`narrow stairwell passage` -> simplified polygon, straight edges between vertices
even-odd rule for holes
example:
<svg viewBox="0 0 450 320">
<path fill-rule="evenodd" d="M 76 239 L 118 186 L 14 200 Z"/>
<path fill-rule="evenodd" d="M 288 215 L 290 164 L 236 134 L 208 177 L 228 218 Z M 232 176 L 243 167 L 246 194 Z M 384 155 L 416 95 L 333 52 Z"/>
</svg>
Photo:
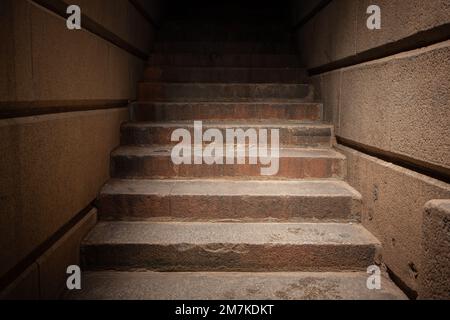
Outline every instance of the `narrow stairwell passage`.
<svg viewBox="0 0 450 320">
<path fill-rule="evenodd" d="M 273 23 L 208 21 L 197 20 L 172 20 L 164 25 L 142 81 L 139 85 L 139 102 L 134 111 L 136 120 L 122 125 L 122 145 L 112 153 L 112 179 L 102 190 L 98 200 L 100 222 L 81 245 L 84 274 L 83 290 L 72 295 L 70 299 L 404 299 L 403 293 L 383 274 L 381 290 L 370 290 L 366 287 L 368 266 L 382 263 L 381 244 L 359 222 L 361 195 L 345 182 L 346 172 L 345 157 L 333 148 L 334 141 L 333 126 L 322 122 L 322 105 L 314 100 L 314 89 L 307 81 L 306 72 L 299 64 L 285 24 L 275 19 Z M 279 172 L 274 176 L 261 176 L 259 166 L 248 164 L 222 165 L 175 165 L 170 156 L 173 145 L 171 133 L 182 127 L 193 133 L 194 121 L 202 121 L 205 129 L 216 128 L 224 134 L 227 128 L 253 129 L 275 128 L 280 130 L 280 151 Z"/>
</svg>

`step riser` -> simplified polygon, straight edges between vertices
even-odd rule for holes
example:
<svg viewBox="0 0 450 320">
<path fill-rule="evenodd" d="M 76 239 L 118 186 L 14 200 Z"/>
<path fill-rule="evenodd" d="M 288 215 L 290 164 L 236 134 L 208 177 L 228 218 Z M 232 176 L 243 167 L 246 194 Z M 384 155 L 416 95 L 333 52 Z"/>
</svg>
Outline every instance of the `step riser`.
<svg viewBox="0 0 450 320">
<path fill-rule="evenodd" d="M 288 221 L 294 219 L 307 219 L 358 221 L 360 201 L 346 196 L 336 197 L 322 196 L 312 197 L 280 196 L 257 196 L 241 195 L 237 196 L 189 195 L 176 196 L 150 195 L 102 194 L 98 200 L 100 210 L 99 215 L 101 220 L 144 220 L 156 218 L 177 219 L 193 221 L 198 220 L 231 220 L 235 221 L 266 220 Z"/>
<path fill-rule="evenodd" d="M 280 146 L 311 147 L 331 147 L 331 134 L 332 136 L 331 128 L 279 128 L 280 140 Z M 172 142 L 171 139 L 172 133 L 179 128 L 175 127 L 138 128 L 134 127 L 123 127 L 121 139 L 122 145 L 175 145 L 180 142 Z M 192 138 L 194 135 L 194 131 L 193 127 L 180 127 L 190 131 Z M 220 131 L 225 138 L 226 136 L 226 128 L 219 128 Z M 203 125 L 204 130 L 215 128 L 213 124 L 212 126 Z M 242 127 L 243 130 L 246 131 L 251 128 Z"/>
<path fill-rule="evenodd" d="M 312 102 L 314 94 L 312 87 L 308 85 L 267 84 L 173 84 L 141 83 L 139 86 L 139 95 L 138 99 L 141 101 L 204 101 L 235 101 L 251 99 L 298 99 L 307 102 Z"/>
<path fill-rule="evenodd" d="M 276 43 L 272 42 L 222 42 L 213 41 L 209 42 L 157 42 L 154 47 L 154 52 L 159 53 L 190 53 L 213 54 L 239 53 L 250 54 L 287 54 L 293 52 L 293 47 L 287 42 Z"/>
<path fill-rule="evenodd" d="M 126 244 L 86 246 L 82 247 L 83 265 L 84 270 L 118 269 L 129 270 L 143 269 L 159 271 L 276 271 L 321 271 L 366 270 L 368 266 L 373 265 L 377 255 L 377 248 L 372 245 L 295 245 L 291 244 L 281 245 L 265 244 L 261 245 L 249 244 L 218 244 L 196 245 L 179 244 L 165 245 L 139 244 Z"/>
<path fill-rule="evenodd" d="M 322 104 L 280 104 L 272 103 L 262 104 L 240 103 L 215 103 L 167 104 L 161 103 L 159 104 L 138 104 L 133 107 L 135 118 L 139 121 L 147 121 L 206 120 L 224 120 L 261 119 L 291 120 L 308 121 L 320 121 L 322 113 Z"/>
<path fill-rule="evenodd" d="M 307 75 L 304 69 L 272 68 L 214 68 L 210 69 L 206 68 L 170 68 L 150 67 L 145 70 L 144 80 L 151 82 L 192 82 L 215 83 L 305 83 L 307 80 Z"/>
<path fill-rule="evenodd" d="M 213 55 L 191 54 L 152 54 L 149 58 L 149 65 L 154 66 L 176 66 L 207 67 L 271 67 L 277 68 L 284 67 L 299 67 L 300 65 L 298 57 L 294 55 L 283 55 L 279 54 L 275 55 L 263 54 L 248 55 L 242 54 Z"/>
<path fill-rule="evenodd" d="M 269 166 L 254 165 L 250 165 L 247 160 L 245 165 L 182 165 L 178 166 L 173 163 L 170 156 L 114 156 L 112 159 L 112 177 L 117 178 L 152 178 L 161 177 L 165 178 L 182 177 L 261 177 L 261 168 L 265 168 Z M 345 160 L 341 159 L 317 158 L 285 158 L 281 157 L 279 160 L 279 172 L 273 177 L 279 177 L 299 179 L 312 178 L 344 178 L 344 168 Z"/>
</svg>

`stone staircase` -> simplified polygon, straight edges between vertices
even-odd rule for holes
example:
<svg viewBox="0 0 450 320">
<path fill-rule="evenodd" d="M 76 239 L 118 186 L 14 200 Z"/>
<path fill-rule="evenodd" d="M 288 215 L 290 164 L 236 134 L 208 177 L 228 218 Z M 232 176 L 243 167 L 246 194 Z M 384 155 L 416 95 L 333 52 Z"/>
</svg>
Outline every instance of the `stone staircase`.
<svg viewBox="0 0 450 320">
<path fill-rule="evenodd" d="M 366 286 L 368 266 L 382 263 L 380 242 L 360 224 L 361 195 L 346 183 L 346 158 L 333 148 L 335 141 L 332 126 L 322 122 L 322 105 L 314 100 L 314 88 L 308 83 L 305 70 L 300 66 L 283 23 L 268 25 L 177 21 L 167 23 L 162 30 L 139 88 L 139 102 L 134 108 L 134 121 L 122 125 L 122 145 L 112 153 L 111 179 L 99 194 L 99 223 L 83 242 L 81 249 L 84 273 L 83 290 L 70 295 L 70 299 L 404 299 L 403 293 L 383 274 L 382 290 L 369 290 Z M 215 128 L 224 133 L 227 128 L 258 129 L 280 129 L 280 170 L 276 176 L 261 176 L 260 165 L 241 164 L 229 165 L 174 165 L 171 159 L 171 132 L 182 127 L 193 132 L 194 121 L 203 120 L 204 129 Z"/>
</svg>

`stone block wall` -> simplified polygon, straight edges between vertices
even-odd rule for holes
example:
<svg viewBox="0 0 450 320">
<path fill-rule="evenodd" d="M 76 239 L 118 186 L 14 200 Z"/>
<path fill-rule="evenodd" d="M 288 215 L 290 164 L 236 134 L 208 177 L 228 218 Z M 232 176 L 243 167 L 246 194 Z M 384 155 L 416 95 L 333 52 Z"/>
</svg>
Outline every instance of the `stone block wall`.
<svg viewBox="0 0 450 320">
<path fill-rule="evenodd" d="M 96 214 L 91 205 L 101 187 L 109 178 L 110 153 L 119 143 L 119 127 L 128 117 L 128 103 L 135 100 L 137 83 L 142 75 L 147 56 L 151 49 L 160 13 L 160 1 L 96 0 L 1 0 L 0 5 L 0 139 L 1 158 L 0 163 L 0 288 L 3 298 L 56 298 L 61 292 L 66 265 L 78 263 L 77 243 L 94 223 Z M 70 4 L 79 5 L 82 13 L 81 30 L 67 30 L 65 9 Z"/>
<path fill-rule="evenodd" d="M 317 99 L 323 100 L 325 120 L 335 125 L 337 138 L 341 149 L 348 157 L 349 182 L 362 193 L 364 199 L 363 222 L 382 242 L 384 249 L 384 261 L 399 284 L 414 298 L 419 290 L 421 275 L 425 268 L 422 264 L 423 246 L 423 208 L 430 199 L 450 199 L 450 72 L 450 2 L 445 0 L 416 1 L 390 0 L 337 0 L 327 1 L 307 0 L 293 7 L 304 11 L 295 13 L 296 34 L 301 57 L 316 87 Z M 374 4 L 381 8 L 381 30 L 369 30 L 366 25 L 368 6 Z"/>
</svg>

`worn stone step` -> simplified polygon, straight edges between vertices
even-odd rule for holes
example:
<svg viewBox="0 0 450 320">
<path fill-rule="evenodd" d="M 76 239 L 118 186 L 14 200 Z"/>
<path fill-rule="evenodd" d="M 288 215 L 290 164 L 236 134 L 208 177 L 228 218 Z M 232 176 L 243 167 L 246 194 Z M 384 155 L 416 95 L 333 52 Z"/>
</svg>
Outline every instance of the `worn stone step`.
<svg viewBox="0 0 450 320">
<path fill-rule="evenodd" d="M 389 278 L 386 274 L 381 275 L 381 290 L 368 290 L 367 285 L 367 272 L 286 272 L 264 273 L 226 272 L 151 272 L 95 271 L 93 272 L 83 272 L 82 281 L 83 285 L 82 290 L 75 290 L 67 294 L 64 299 L 73 300 L 408 300 L 405 295 Z"/>
<path fill-rule="evenodd" d="M 215 271 L 219 270 L 234 271 L 307 271 L 312 269 L 318 271 L 343 270 L 364 270 L 378 259 L 379 243 L 372 235 L 359 225 L 328 223 L 206 223 L 100 222 L 83 243 L 84 268 L 90 270 L 108 267 L 116 269 L 146 269 L 166 271 Z"/>
<path fill-rule="evenodd" d="M 82 244 L 83 270 L 93 270 L 109 268 L 116 269 L 143 269 L 163 271 L 316 271 L 336 271 L 365 270 L 379 260 L 380 244 L 377 239 L 359 224 L 329 223 L 232 223 L 184 222 L 100 222 L 87 237 Z"/>
<path fill-rule="evenodd" d="M 311 85 L 303 84 L 245 84 L 241 83 L 237 84 L 227 83 L 159 83 L 143 82 L 138 84 L 138 101 L 179 101 L 183 102 L 190 101 L 246 101 L 250 100 L 259 101 L 269 99 L 296 99 L 305 102 L 312 102 L 314 99 L 314 90 Z"/>
<path fill-rule="evenodd" d="M 267 101 L 265 102 L 170 102 L 138 103 L 133 106 L 133 111 L 135 119 L 139 121 L 166 121 L 189 120 L 226 120 L 261 119 L 312 121 L 319 121 L 322 119 L 323 107 L 321 103 L 308 103 L 288 101 L 282 101 L 274 102 Z"/>
<path fill-rule="evenodd" d="M 270 130 L 279 130 L 280 144 L 282 146 L 324 148 L 332 146 L 333 132 L 333 126 L 326 124 L 306 124 L 295 121 L 261 121 L 253 120 L 232 121 L 226 120 L 224 121 L 202 121 L 203 132 L 210 129 L 216 129 L 220 131 L 223 137 L 227 137 L 227 129 L 235 130 L 240 129 L 245 131 L 252 130 L 258 134 L 259 130 L 266 129 L 270 134 Z M 172 133 L 176 130 L 181 129 L 185 129 L 189 131 L 192 137 L 194 137 L 194 121 L 177 121 L 175 122 L 154 123 L 152 122 L 133 122 L 122 124 L 121 133 L 121 139 L 122 145 L 139 145 L 143 146 L 148 145 L 174 145 L 179 143 L 179 141 L 171 142 Z"/>
<path fill-rule="evenodd" d="M 325 221 L 359 221 L 360 215 L 361 195 L 346 183 L 342 181 L 328 180 L 303 180 L 271 181 L 263 180 L 247 181 L 216 179 L 197 179 L 195 180 L 111 180 L 103 188 L 98 198 L 99 215 L 102 220 L 119 220 L 174 219 L 192 221 L 308 221 L 316 220 Z"/>
<path fill-rule="evenodd" d="M 307 83 L 307 73 L 305 69 L 301 68 L 236 68 L 232 67 L 228 68 L 218 67 L 172 67 L 166 66 L 164 67 L 154 66 L 146 68 L 144 76 L 144 80 L 148 82 L 190 82 L 213 83 Z"/>
<path fill-rule="evenodd" d="M 154 52 L 161 53 L 191 53 L 214 54 L 238 53 L 253 54 L 265 53 L 274 54 L 285 54 L 294 53 L 294 47 L 289 41 L 281 42 L 259 41 L 215 41 L 159 41 L 154 44 Z"/>
<path fill-rule="evenodd" d="M 262 165 L 258 159 L 252 158 L 258 164 L 251 164 L 247 156 L 245 164 L 226 165 L 219 164 L 207 165 L 190 164 L 175 165 L 171 158 L 172 147 L 164 146 L 158 147 L 120 147 L 112 153 L 111 166 L 111 175 L 115 178 L 144 178 L 203 177 L 259 177 L 263 175 L 263 168 L 275 168 L 275 158 L 269 165 Z M 295 178 L 299 179 L 308 178 L 345 178 L 345 156 L 331 149 L 280 148 L 279 163 L 279 170 L 271 177 Z M 250 149 L 256 146 L 249 146 Z"/>
<path fill-rule="evenodd" d="M 271 68 L 290 67 L 300 67 L 300 61 L 297 55 L 289 54 L 225 54 L 221 55 L 209 54 L 186 54 L 188 53 L 168 54 L 154 53 L 150 55 L 148 63 L 151 66 L 166 66 L 197 67 L 267 67 Z"/>
</svg>

